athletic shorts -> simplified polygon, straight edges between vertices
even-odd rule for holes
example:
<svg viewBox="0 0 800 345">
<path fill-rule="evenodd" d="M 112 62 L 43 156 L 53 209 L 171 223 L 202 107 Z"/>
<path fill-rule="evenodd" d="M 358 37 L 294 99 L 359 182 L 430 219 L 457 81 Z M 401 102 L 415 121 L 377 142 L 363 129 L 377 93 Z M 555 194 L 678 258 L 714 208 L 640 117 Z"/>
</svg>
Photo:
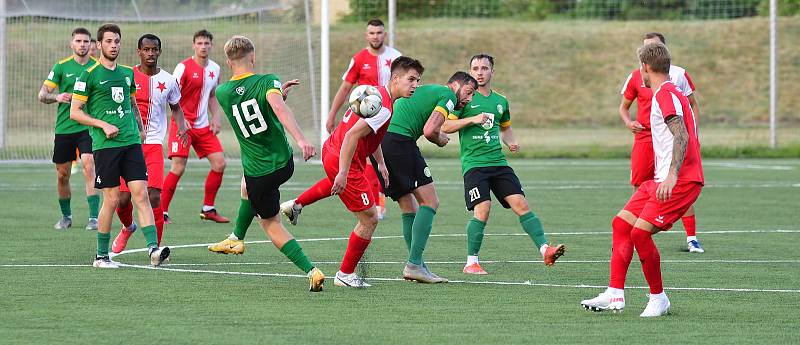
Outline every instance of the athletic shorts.
<svg viewBox="0 0 800 345">
<path fill-rule="evenodd" d="M 268 219 L 273 217 L 278 214 L 280 206 L 280 196 L 279 187 L 290 179 L 294 171 L 293 161 L 290 159 L 285 167 L 279 169 L 270 174 L 257 177 L 244 176 L 246 188 L 252 211 L 261 219 Z"/>
<path fill-rule="evenodd" d="M 505 197 L 516 194 L 525 195 L 522 186 L 517 176 L 511 167 L 507 166 L 496 166 L 494 167 L 479 167 L 470 169 L 464 176 L 464 194 L 467 210 L 472 211 L 476 205 L 484 201 L 491 200 L 490 190 L 505 209 L 511 208 L 506 201 Z"/>
<path fill-rule="evenodd" d="M 143 144 L 142 148 L 147 169 L 148 182 L 147 187 L 161 190 L 163 185 L 164 169 L 164 163 L 163 146 L 160 144 Z M 125 192 L 130 192 L 124 179 L 120 177 L 120 191 Z"/>
<path fill-rule="evenodd" d="M 124 178 L 125 181 L 148 180 L 147 167 L 140 143 L 127 146 L 101 149 L 93 151 L 96 173 L 95 188 L 100 189 L 116 187 L 120 185 L 120 178 Z"/>
<path fill-rule="evenodd" d="M 347 209 L 352 212 L 358 212 L 366 210 L 372 207 L 375 203 L 376 197 L 373 193 L 372 185 L 367 178 L 365 170 L 373 168 L 362 165 L 363 169 L 352 165 L 348 173 L 346 187 L 338 196 Z M 332 184 L 339 171 L 339 157 L 324 150 L 323 149 L 322 160 L 324 169 L 329 180 Z"/>
<path fill-rule="evenodd" d="M 381 145 L 387 168 L 389 172 L 389 187 L 384 186 L 384 193 L 396 201 L 403 196 L 422 186 L 433 183 L 433 181 L 430 170 L 419 149 L 415 141 L 409 137 L 393 133 L 386 133 Z"/>
<path fill-rule="evenodd" d="M 703 185 L 697 182 L 687 182 L 679 181 L 673 189 L 671 198 L 663 202 L 659 201 L 656 196 L 657 188 L 660 183 L 650 180 L 640 185 L 636 191 L 625 206 L 624 209 L 632 213 L 639 218 L 643 219 L 660 229 L 667 230 L 671 228 L 674 223 L 682 217 L 698 198 L 702 189 Z"/>
<path fill-rule="evenodd" d="M 171 159 L 173 157 L 180 157 L 187 158 L 189 155 L 189 147 L 192 147 L 199 158 L 204 158 L 210 154 L 223 151 L 220 141 L 214 133 L 210 131 L 210 126 L 202 128 L 191 128 L 187 130 L 188 138 L 187 145 L 183 145 L 177 134 L 177 125 L 172 121 L 169 127 L 168 144 L 169 151 L 167 157 Z"/>
<path fill-rule="evenodd" d="M 633 146 L 631 153 L 631 170 L 630 181 L 632 186 L 638 186 L 647 181 L 654 179 L 655 161 L 654 152 L 652 142 L 646 141 L 635 140 Z"/>
<path fill-rule="evenodd" d="M 92 141 L 88 130 L 67 134 L 55 134 L 54 141 L 54 147 L 52 161 L 56 164 L 60 164 L 70 162 L 76 160 L 76 149 L 82 154 L 92 154 Z"/>
</svg>

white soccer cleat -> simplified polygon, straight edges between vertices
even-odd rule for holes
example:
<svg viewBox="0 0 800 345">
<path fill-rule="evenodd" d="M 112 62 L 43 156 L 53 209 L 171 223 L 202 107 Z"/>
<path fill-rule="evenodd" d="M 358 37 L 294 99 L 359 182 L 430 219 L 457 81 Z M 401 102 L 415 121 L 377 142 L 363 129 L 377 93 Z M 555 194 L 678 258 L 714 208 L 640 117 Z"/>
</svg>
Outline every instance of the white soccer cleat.
<svg viewBox="0 0 800 345">
<path fill-rule="evenodd" d="M 695 240 L 690 240 L 692 241 L 687 242 L 688 250 L 691 253 L 704 253 L 704 249 L 700 245 L 699 241 Z"/>
<path fill-rule="evenodd" d="M 359 276 L 356 273 L 346 274 L 341 271 L 338 271 L 335 276 L 334 285 L 343 287 L 360 288 L 364 288 L 372 286 L 367 283 Z"/>
<path fill-rule="evenodd" d="M 616 295 L 606 291 L 605 291 L 594 298 L 581 301 L 581 304 L 585 309 L 597 312 L 610 310 L 614 312 L 621 312 L 625 306 L 625 302 L 624 295 Z"/>
<path fill-rule="evenodd" d="M 280 212 L 285 215 L 292 225 L 297 225 L 298 219 L 300 214 L 302 210 L 302 206 L 296 203 L 296 199 L 292 199 L 280 204 Z"/>
<path fill-rule="evenodd" d="M 150 258 L 150 262 L 153 267 L 158 267 L 163 263 L 169 261 L 170 251 L 169 247 L 161 247 L 159 248 L 151 248 L 149 254 Z"/>
<path fill-rule="evenodd" d="M 665 315 L 669 313 L 670 306 L 670 302 L 665 293 L 661 292 L 663 293 L 656 295 L 650 294 L 649 300 L 645 309 L 640 315 L 640 317 L 656 317 Z"/>
<path fill-rule="evenodd" d="M 96 258 L 94 262 L 93 263 L 93 267 L 98 268 L 107 268 L 114 269 L 119 268 L 119 267 L 118 263 L 113 261 L 107 256 L 96 256 Z"/>
</svg>

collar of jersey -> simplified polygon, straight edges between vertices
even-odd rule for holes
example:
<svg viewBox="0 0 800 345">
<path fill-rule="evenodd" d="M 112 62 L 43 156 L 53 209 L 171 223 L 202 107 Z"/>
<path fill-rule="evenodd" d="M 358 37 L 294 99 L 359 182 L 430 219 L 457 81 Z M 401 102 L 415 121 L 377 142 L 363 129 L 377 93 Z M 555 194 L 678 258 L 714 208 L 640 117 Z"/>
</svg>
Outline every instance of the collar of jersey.
<svg viewBox="0 0 800 345">
<path fill-rule="evenodd" d="M 254 75 L 254 73 L 252 73 L 248 72 L 240 75 L 234 76 L 230 79 L 231 81 L 240 80 L 248 77 Z"/>
</svg>

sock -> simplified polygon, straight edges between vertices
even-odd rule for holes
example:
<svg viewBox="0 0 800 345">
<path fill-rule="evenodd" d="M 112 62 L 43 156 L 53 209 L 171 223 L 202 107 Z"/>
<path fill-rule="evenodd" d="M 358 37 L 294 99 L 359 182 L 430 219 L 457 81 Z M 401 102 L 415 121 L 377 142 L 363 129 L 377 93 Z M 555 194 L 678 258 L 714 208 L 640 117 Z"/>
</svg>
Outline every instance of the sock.
<svg viewBox="0 0 800 345">
<path fill-rule="evenodd" d="M 414 220 L 411 233 L 412 233 L 411 249 L 408 261 L 413 264 L 418 265 L 422 265 L 422 258 L 431 230 L 436 210 L 428 206 L 420 206 Z"/>
<path fill-rule="evenodd" d="M 687 243 L 692 241 L 696 241 L 697 239 L 697 237 L 695 236 L 687 236 Z"/>
<path fill-rule="evenodd" d="M 223 172 L 218 172 L 210 169 L 205 182 L 205 190 L 204 205 L 214 205 L 217 193 L 221 186 L 223 178 Z"/>
<path fill-rule="evenodd" d="M 154 217 L 157 234 L 157 244 L 160 248 L 161 245 L 164 225 L 164 221 L 163 212 L 162 208 L 160 206 L 152 209 Z"/>
<path fill-rule="evenodd" d="M 403 230 L 403 235 L 404 239 L 407 249 L 410 253 L 411 249 L 412 235 L 412 230 L 415 217 L 417 213 L 404 213 L 401 215 Z"/>
<path fill-rule="evenodd" d="M 538 217 L 531 211 L 519 217 L 520 224 L 521 224 L 523 229 L 530 237 L 534 242 L 537 248 L 540 248 L 547 243 L 547 242 L 542 225 Z"/>
<path fill-rule="evenodd" d="M 315 202 L 330 196 L 331 194 L 332 183 L 328 178 L 323 178 L 300 194 L 297 198 L 295 202 L 300 205 L 305 206 L 309 205 Z"/>
<path fill-rule="evenodd" d="M 687 237 L 692 236 L 696 236 L 696 222 L 695 215 L 689 215 L 691 216 L 686 216 L 682 217 L 682 221 L 684 226 Z"/>
<path fill-rule="evenodd" d="M 467 258 L 467 265 L 471 265 L 474 264 L 479 263 L 479 260 L 477 255 L 468 255 Z"/>
<path fill-rule="evenodd" d="M 91 196 L 87 196 L 87 201 L 89 209 L 89 218 L 97 218 L 99 213 L 99 209 L 100 199 L 99 195 L 89 195 Z"/>
<path fill-rule="evenodd" d="M 233 233 L 237 238 L 239 240 L 244 240 L 246 233 L 254 218 L 254 214 L 251 207 L 250 203 L 248 199 L 240 199 L 240 204 L 237 217 L 235 221 L 234 229 Z"/>
<path fill-rule="evenodd" d="M 346 250 L 340 266 L 340 271 L 346 274 L 351 274 L 354 272 L 357 265 L 370 243 L 370 239 L 364 239 L 360 237 L 353 231 L 350 236 Z"/>
<path fill-rule="evenodd" d="M 97 256 L 108 256 L 109 245 L 110 239 L 110 233 L 102 233 L 98 231 L 97 234 Z"/>
<path fill-rule="evenodd" d="M 145 238 L 147 247 L 150 248 L 158 248 L 158 239 L 156 227 L 155 225 L 148 225 L 150 226 L 145 226 L 141 228 L 141 230 Z"/>
<path fill-rule="evenodd" d="M 116 207 L 116 212 L 122 225 L 127 228 L 130 227 L 133 222 L 133 207 L 132 202 L 129 202 L 125 208 Z"/>
<path fill-rule="evenodd" d="M 163 188 L 161 194 L 161 208 L 168 213 L 170 204 L 176 190 L 180 177 L 172 172 L 170 170 L 164 179 L 163 184 Z"/>
<path fill-rule="evenodd" d="M 207 212 L 215 209 L 214 205 L 208 205 L 204 204 L 202 207 L 202 212 Z"/>
<path fill-rule="evenodd" d="M 642 267 L 643 272 L 650 288 L 650 294 L 659 294 L 663 292 L 663 286 L 660 265 L 660 257 L 659 252 L 652 238 L 652 233 L 635 227 L 631 232 L 631 239 L 637 251 Z"/>
<path fill-rule="evenodd" d="M 467 254 L 470 256 L 477 256 L 481 247 L 484 234 L 484 230 L 486 223 L 482 221 L 475 218 L 471 218 L 467 224 Z"/>
<path fill-rule="evenodd" d="M 631 240 L 631 231 L 633 226 L 621 218 L 615 217 L 612 221 L 612 252 L 610 264 L 610 269 L 609 288 L 624 289 L 625 282 L 628 269 L 633 256 L 633 244 Z"/>
<path fill-rule="evenodd" d="M 284 244 L 279 250 L 298 267 L 306 273 L 310 272 L 314 267 L 304 253 L 298 242 L 294 238 Z"/>
<path fill-rule="evenodd" d="M 605 292 L 608 293 L 609 293 L 613 296 L 620 296 L 624 297 L 624 289 L 615 288 L 611 287 L 608 287 Z"/>
<path fill-rule="evenodd" d="M 59 198 L 58 200 L 59 204 L 63 217 L 71 217 L 72 213 L 71 212 L 71 207 L 70 202 L 71 204 L 71 198 Z"/>
</svg>

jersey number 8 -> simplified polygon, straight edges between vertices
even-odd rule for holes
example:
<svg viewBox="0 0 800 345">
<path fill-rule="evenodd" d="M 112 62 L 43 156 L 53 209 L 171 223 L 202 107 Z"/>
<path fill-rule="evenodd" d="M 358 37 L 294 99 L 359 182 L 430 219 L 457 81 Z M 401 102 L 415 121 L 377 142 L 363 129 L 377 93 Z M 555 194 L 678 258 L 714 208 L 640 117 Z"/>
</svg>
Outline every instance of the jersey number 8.
<svg viewBox="0 0 800 345">
<path fill-rule="evenodd" d="M 256 99 L 251 99 L 238 105 L 232 105 L 233 114 L 241 131 L 244 138 L 248 138 L 253 135 L 263 132 L 268 128 L 267 124 L 261 112 Z M 251 123 L 245 128 L 245 122 L 250 122 L 255 120 L 257 123 Z M 238 111 L 241 106 L 242 112 Z"/>
</svg>

